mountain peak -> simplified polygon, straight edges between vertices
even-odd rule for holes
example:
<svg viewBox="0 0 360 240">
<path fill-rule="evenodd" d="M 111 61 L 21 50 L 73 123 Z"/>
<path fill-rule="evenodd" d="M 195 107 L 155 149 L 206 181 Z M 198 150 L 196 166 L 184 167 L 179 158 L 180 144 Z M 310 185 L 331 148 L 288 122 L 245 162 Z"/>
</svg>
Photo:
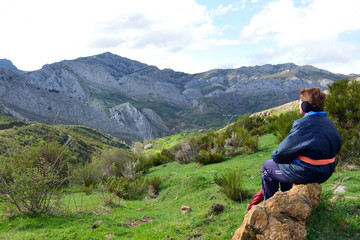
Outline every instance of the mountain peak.
<svg viewBox="0 0 360 240">
<path fill-rule="evenodd" d="M 15 72 L 23 72 L 17 68 L 10 60 L 6 59 L 0 59 L 0 67 L 3 68 L 8 69 Z"/>
</svg>

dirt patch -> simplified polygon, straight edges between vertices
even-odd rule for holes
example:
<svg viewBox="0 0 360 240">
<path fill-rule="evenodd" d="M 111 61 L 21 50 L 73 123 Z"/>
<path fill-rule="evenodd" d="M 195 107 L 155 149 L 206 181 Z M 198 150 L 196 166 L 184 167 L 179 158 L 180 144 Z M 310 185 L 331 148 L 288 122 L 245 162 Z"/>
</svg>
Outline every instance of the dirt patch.
<svg viewBox="0 0 360 240">
<path fill-rule="evenodd" d="M 128 223 L 124 224 L 124 226 L 129 227 L 136 227 L 141 225 L 147 223 L 154 221 L 154 219 L 152 219 L 152 218 L 148 216 L 144 216 L 143 219 L 139 220 L 137 219 L 133 220 L 135 219 L 127 219 L 128 221 Z"/>
</svg>

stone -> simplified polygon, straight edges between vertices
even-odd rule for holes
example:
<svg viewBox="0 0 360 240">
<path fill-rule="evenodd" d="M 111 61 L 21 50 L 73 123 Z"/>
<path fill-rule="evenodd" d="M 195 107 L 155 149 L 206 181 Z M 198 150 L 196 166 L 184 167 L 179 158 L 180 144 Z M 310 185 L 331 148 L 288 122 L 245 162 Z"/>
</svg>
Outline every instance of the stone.
<svg viewBox="0 0 360 240">
<path fill-rule="evenodd" d="M 188 213 L 193 211 L 192 210 L 189 206 L 182 206 L 180 212 L 182 214 Z"/>
<path fill-rule="evenodd" d="M 346 192 L 347 191 L 347 187 L 342 185 L 340 186 L 338 186 L 333 193 L 335 194 L 340 193 L 341 194 Z"/>
<path fill-rule="evenodd" d="M 147 150 L 153 148 L 153 145 L 151 144 L 147 144 L 146 146 L 145 144 L 144 150 Z"/>
<path fill-rule="evenodd" d="M 313 183 L 311 184 L 307 184 L 295 185 L 290 191 L 284 192 L 278 192 L 271 198 L 254 207 L 245 215 L 244 220 L 239 229 L 237 229 L 232 239 L 235 240 L 250 240 L 255 239 L 264 240 L 283 239 L 281 240 L 294 239 L 305 239 L 307 234 L 306 223 L 309 219 L 313 208 L 319 203 L 322 191 L 321 185 L 317 183 Z"/>
</svg>

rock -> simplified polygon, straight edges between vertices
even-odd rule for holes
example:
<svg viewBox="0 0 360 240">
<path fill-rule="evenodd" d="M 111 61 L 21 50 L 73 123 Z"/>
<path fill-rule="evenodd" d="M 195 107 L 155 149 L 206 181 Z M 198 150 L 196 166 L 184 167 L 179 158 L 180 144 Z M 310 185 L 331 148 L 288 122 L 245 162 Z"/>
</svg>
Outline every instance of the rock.
<svg viewBox="0 0 360 240">
<path fill-rule="evenodd" d="M 244 220 L 239 229 L 237 229 L 232 239 L 235 240 L 244 240 L 259 239 L 263 240 L 282 239 L 305 239 L 307 232 L 306 223 L 311 215 L 312 209 L 319 203 L 322 190 L 321 185 L 317 183 L 310 184 L 295 185 L 290 191 L 284 192 L 278 192 L 271 198 L 254 207 L 245 215 Z"/>
<path fill-rule="evenodd" d="M 167 133 L 170 131 L 167 126 L 163 120 L 154 110 L 146 108 L 145 108 L 141 110 L 143 111 L 142 112 L 146 118 L 150 121 L 150 123 L 158 129 L 160 130 L 160 133 Z"/>
<path fill-rule="evenodd" d="M 347 187 L 342 185 L 338 187 L 337 187 L 333 193 L 335 194 L 339 193 L 342 194 L 340 193 L 345 193 L 347 191 Z"/>
<path fill-rule="evenodd" d="M 197 89 L 189 88 L 190 89 L 186 89 L 182 94 L 186 97 L 187 100 L 188 98 L 188 101 L 192 102 L 192 101 L 201 97 L 202 97 L 202 95 L 201 91 Z"/>
<path fill-rule="evenodd" d="M 187 213 L 192 212 L 192 209 L 188 206 L 182 206 L 181 209 L 180 213 L 183 214 Z"/>
<path fill-rule="evenodd" d="M 153 145 L 152 144 L 148 144 L 144 146 L 144 150 L 147 150 L 153 148 Z"/>
<path fill-rule="evenodd" d="M 151 139 L 153 138 L 152 129 L 150 124 L 143 114 L 139 111 L 133 106 L 129 103 L 124 103 L 109 109 L 112 119 L 120 123 L 120 124 L 136 131 L 137 129 L 137 132 L 142 138 L 147 139 Z"/>
</svg>

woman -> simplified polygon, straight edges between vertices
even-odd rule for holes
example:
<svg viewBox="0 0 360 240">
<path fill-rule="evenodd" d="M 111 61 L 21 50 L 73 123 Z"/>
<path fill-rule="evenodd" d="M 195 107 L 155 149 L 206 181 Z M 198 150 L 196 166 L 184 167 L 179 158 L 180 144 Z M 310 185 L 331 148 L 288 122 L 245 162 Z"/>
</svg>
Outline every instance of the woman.
<svg viewBox="0 0 360 240">
<path fill-rule="evenodd" d="M 301 184 L 317 182 L 322 183 L 329 179 L 335 169 L 335 156 L 340 150 L 343 143 L 341 136 L 339 132 L 324 110 L 326 96 L 320 88 L 309 88 L 300 90 L 300 95 L 299 106 L 300 112 L 304 117 L 295 121 L 290 132 L 287 136 L 280 144 L 278 149 L 273 151 L 271 160 L 266 161 L 263 166 L 262 175 L 262 190 L 256 194 L 250 205 L 248 207 L 248 211 L 253 206 L 259 203 L 264 199 L 266 200 L 273 196 L 279 189 L 279 183 L 281 191 L 291 190 L 292 184 Z"/>
</svg>

